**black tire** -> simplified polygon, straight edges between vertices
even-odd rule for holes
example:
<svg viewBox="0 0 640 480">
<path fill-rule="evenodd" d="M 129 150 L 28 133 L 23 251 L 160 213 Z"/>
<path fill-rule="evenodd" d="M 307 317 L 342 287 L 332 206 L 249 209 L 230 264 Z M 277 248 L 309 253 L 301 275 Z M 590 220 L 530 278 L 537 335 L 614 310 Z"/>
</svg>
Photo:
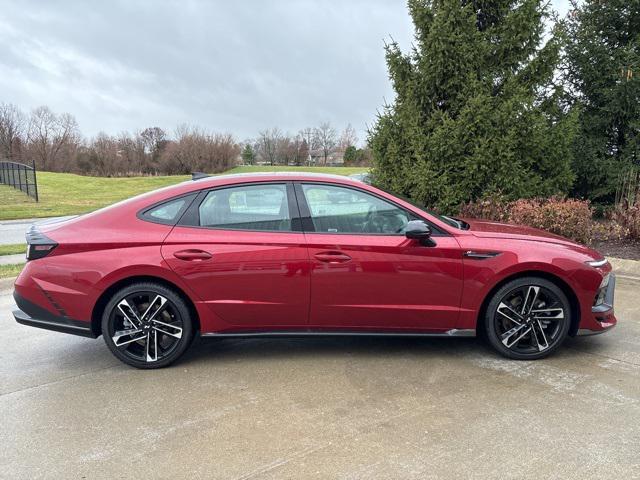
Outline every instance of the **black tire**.
<svg viewBox="0 0 640 480">
<path fill-rule="evenodd" d="M 191 343 L 194 334 L 193 323 L 189 309 L 182 298 L 174 291 L 162 285 L 149 282 L 143 282 L 130 285 L 116 292 L 107 304 L 102 314 L 101 329 L 105 342 L 113 354 L 121 361 L 131 366 L 142 369 L 152 369 L 165 367 L 173 363 L 184 353 Z"/>
<path fill-rule="evenodd" d="M 493 348 L 507 358 L 521 360 L 534 360 L 546 357 L 556 351 L 567 337 L 571 321 L 571 310 L 569 301 L 563 291 L 554 283 L 545 279 L 531 276 L 515 279 L 502 286 L 492 297 L 486 309 L 484 324 L 486 337 Z"/>
</svg>

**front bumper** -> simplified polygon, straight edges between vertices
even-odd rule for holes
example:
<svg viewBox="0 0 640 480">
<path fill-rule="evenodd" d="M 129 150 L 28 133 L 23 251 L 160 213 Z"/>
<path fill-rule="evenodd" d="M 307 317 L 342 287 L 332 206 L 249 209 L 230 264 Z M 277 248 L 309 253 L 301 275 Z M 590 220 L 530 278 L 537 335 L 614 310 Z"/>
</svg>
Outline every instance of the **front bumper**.
<svg viewBox="0 0 640 480">
<path fill-rule="evenodd" d="M 12 312 L 16 321 L 21 324 L 38 328 L 92 338 L 97 338 L 97 336 L 93 331 L 90 324 L 87 322 L 76 320 L 63 316 L 58 316 L 26 299 L 15 291 L 13 297 L 19 309 Z"/>
<path fill-rule="evenodd" d="M 594 324 L 599 326 L 601 328 L 580 328 L 577 333 L 578 336 L 585 336 L 596 335 L 607 332 L 615 327 L 617 320 L 614 314 L 614 303 L 616 276 L 610 272 L 610 277 L 605 296 L 604 302 L 602 304 L 591 307 L 591 314 L 595 321 Z"/>
</svg>

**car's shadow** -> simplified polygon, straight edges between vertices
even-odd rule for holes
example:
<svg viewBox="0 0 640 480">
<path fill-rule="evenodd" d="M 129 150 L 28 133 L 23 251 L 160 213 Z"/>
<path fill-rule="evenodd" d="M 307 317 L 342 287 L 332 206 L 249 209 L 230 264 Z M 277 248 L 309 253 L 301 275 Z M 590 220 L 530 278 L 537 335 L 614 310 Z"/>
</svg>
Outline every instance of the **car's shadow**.
<svg viewBox="0 0 640 480">
<path fill-rule="evenodd" d="M 244 338 L 210 339 L 197 337 L 176 365 L 184 366 L 212 362 L 253 362 L 261 360 L 349 358 L 371 358 L 402 359 L 409 355 L 425 360 L 448 360 L 480 357 L 506 360 L 491 348 L 483 339 L 475 337 L 444 338 L 424 337 L 368 337 L 364 336 L 344 337 L 320 337 Z M 89 342 L 81 338 L 76 341 L 49 345 L 48 354 L 55 357 L 59 346 L 59 358 L 75 362 L 82 357 L 87 357 L 86 362 L 92 364 L 101 362 L 111 357 L 101 338 Z M 588 355 L 599 355 L 610 346 L 604 336 L 568 338 L 564 345 L 551 356 L 568 359 Z M 114 360 L 116 366 L 127 367 Z"/>
<path fill-rule="evenodd" d="M 179 361 L 180 366 L 210 361 L 252 361 L 268 359 L 290 359 L 352 357 L 373 357 L 400 358 L 409 355 L 421 357 L 425 360 L 484 356 L 488 358 L 505 359 L 495 351 L 482 338 L 444 338 L 372 337 L 307 337 L 224 339 L 210 339 L 196 338 L 192 346 Z M 564 358 L 580 357 L 586 354 L 596 354 L 602 347 L 596 338 L 571 338 L 552 355 Z"/>
<path fill-rule="evenodd" d="M 426 357 L 442 357 L 462 355 L 475 351 L 488 351 L 483 342 L 475 338 L 418 338 L 396 337 L 334 337 L 328 336 L 315 338 L 303 337 L 248 339 L 202 339 L 198 338 L 180 361 L 181 365 L 210 360 L 241 360 L 251 361 L 268 358 L 273 359 L 307 358 L 311 357 L 318 358 L 342 356 L 346 357 L 357 356 L 381 356 L 392 357 L 410 354 Z"/>
</svg>

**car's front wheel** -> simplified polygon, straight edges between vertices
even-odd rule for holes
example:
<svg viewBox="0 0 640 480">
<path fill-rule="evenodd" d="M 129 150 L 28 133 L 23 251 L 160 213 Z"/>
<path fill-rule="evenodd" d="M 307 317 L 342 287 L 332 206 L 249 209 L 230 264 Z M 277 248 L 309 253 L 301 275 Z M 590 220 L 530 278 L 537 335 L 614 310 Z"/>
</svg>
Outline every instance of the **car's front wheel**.
<svg viewBox="0 0 640 480">
<path fill-rule="evenodd" d="M 545 279 L 534 277 L 524 277 L 508 282 L 495 293 L 488 304 L 484 323 L 488 340 L 495 349 L 504 356 L 512 359 L 533 360 L 547 356 L 557 349 L 565 339 L 568 333 L 571 317 L 570 304 L 564 292 L 554 283 Z"/>
<path fill-rule="evenodd" d="M 148 369 L 164 367 L 172 363 L 180 357 L 190 344 L 193 334 L 192 319 L 188 308 L 182 298 L 172 290 L 162 285 L 144 282 L 130 285 L 116 292 L 105 307 L 102 318 L 102 333 L 107 346 L 118 359 L 134 367 Z"/>
</svg>

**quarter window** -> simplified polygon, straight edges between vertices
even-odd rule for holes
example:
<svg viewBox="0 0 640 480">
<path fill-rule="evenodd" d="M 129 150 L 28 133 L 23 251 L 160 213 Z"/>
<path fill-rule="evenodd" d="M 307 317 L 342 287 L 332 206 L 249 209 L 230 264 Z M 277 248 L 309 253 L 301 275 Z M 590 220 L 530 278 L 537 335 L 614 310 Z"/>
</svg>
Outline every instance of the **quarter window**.
<svg viewBox="0 0 640 480">
<path fill-rule="evenodd" d="M 329 233 L 374 234 L 386 234 L 391 235 L 404 233 L 407 223 L 414 218 L 411 214 L 400 208 L 373 195 L 354 189 L 325 185 L 303 184 L 302 187 L 310 212 L 315 231 Z"/>
<path fill-rule="evenodd" d="M 179 217 L 184 210 L 191 202 L 195 196 L 195 194 L 185 196 L 167 201 L 161 204 L 155 206 L 145 211 L 141 216 L 141 218 L 156 223 L 160 223 L 170 225 L 175 225 Z"/>
<path fill-rule="evenodd" d="M 225 229 L 269 231 L 291 231 L 291 217 L 289 209 L 286 185 L 282 184 L 270 184 L 268 185 L 257 185 L 241 186 L 214 190 L 209 192 L 199 207 L 199 222 L 200 226 Z"/>
</svg>

